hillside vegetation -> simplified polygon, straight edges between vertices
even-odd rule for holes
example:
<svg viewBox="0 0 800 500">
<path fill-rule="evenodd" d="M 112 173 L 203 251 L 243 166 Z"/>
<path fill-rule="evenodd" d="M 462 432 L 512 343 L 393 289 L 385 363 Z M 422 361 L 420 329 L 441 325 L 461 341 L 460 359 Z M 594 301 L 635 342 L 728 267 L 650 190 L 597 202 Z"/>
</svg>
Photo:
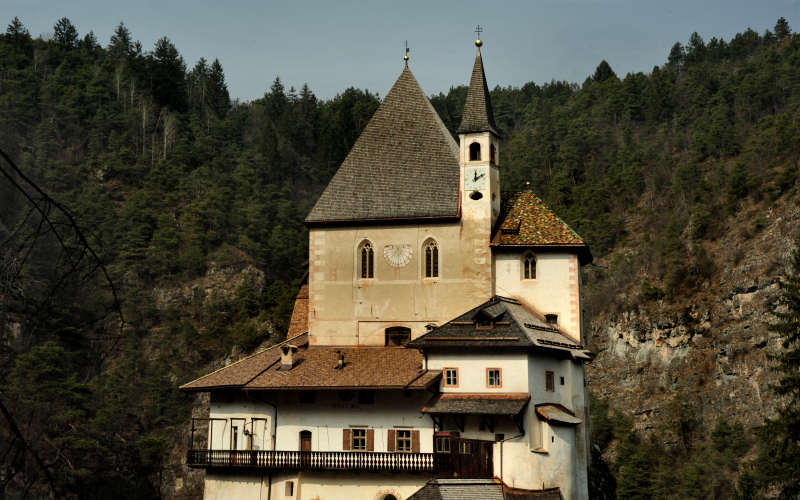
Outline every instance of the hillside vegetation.
<svg viewBox="0 0 800 500">
<path fill-rule="evenodd" d="M 90 32 L 82 37 L 67 18 L 57 21 L 52 40 L 33 39 L 16 17 L 0 37 L 0 147 L 19 168 L 0 163 L 0 410 L 0 485 L 6 497 L 154 498 L 198 496 L 201 485 L 180 463 L 194 399 L 177 391 L 178 385 L 283 334 L 307 256 L 307 235 L 302 220 L 377 107 L 378 96 L 351 87 L 327 102 L 317 99 L 309 87 L 285 89 L 277 77 L 261 99 L 245 103 L 230 100 L 221 62 L 201 60 L 190 69 L 167 37 L 145 51 L 121 23 L 105 47 Z M 628 311 L 677 311 L 711 296 L 722 266 L 718 255 L 736 223 L 736 238 L 754 241 L 771 223 L 765 213 L 797 206 L 800 151 L 800 39 L 780 20 L 773 33 L 748 30 L 727 41 L 692 35 L 686 46 L 677 43 L 662 66 L 620 78 L 604 60 L 582 85 L 562 82 L 492 90 L 496 121 L 504 133 L 502 179 L 504 190 L 532 189 L 588 240 L 598 264 L 585 270 L 593 347 L 600 353 L 598 366 L 605 367 L 603 329 Z M 759 449 L 750 419 L 720 411 L 715 422 L 661 418 L 662 423 L 647 430 L 599 374 L 595 386 L 593 495 L 604 498 L 722 498 L 737 494 L 775 493 L 756 475 L 741 474 Z M 458 126 L 467 88 L 456 87 L 431 99 L 451 132 Z M 776 257 L 752 272 L 787 272 L 786 260 Z M 681 391 L 662 390 L 669 404 L 680 404 Z"/>
</svg>

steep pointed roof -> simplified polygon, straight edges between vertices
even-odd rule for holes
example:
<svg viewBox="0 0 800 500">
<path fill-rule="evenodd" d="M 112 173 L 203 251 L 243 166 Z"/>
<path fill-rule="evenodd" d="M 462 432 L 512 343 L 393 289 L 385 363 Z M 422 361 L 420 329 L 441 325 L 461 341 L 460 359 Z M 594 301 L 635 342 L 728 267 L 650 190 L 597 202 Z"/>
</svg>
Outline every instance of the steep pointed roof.
<svg viewBox="0 0 800 500">
<path fill-rule="evenodd" d="M 459 148 L 455 142 L 411 72 L 406 66 L 307 217 L 306 222 L 311 224 L 392 219 L 451 218 L 459 216 Z"/>
<path fill-rule="evenodd" d="M 490 97 L 483 66 L 480 48 L 478 48 L 463 112 L 461 123 L 457 132 L 461 133 L 484 132 L 489 131 L 500 137 L 494 120 Z"/>
<path fill-rule="evenodd" d="M 592 257 L 588 246 L 583 239 L 536 196 L 530 192 L 502 192 L 502 207 L 491 243 L 493 247 L 565 248 L 570 248 L 578 254 L 582 263 L 592 262 Z"/>
</svg>

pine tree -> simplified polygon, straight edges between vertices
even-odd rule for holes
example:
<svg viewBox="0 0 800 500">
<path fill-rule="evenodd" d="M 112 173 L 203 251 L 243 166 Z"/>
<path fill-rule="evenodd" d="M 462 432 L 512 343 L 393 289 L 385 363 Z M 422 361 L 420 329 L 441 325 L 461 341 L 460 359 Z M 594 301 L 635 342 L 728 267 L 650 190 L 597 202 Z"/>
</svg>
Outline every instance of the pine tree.
<svg viewBox="0 0 800 500">
<path fill-rule="evenodd" d="M 788 22 L 784 17 L 780 17 L 777 21 L 774 28 L 775 34 L 778 41 L 782 41 L 787 37 L 791 36 L 792 32 Z"/>
<path fill-rule="evenodd" d="M 77 45 L 78 39 L 78 31 L 68 18 L 64 17 L 57 21 L 53 28 L 54 30 L 53 41 L 63 49 L 68 50 L 74 49 Z"/>
<path fill-rule="evenodd" d="M 612 78 L 616 80 L 617 76 L 607 61 L 603 60 L 597 67 L 593 77 L 594 81 L 598 82 L 602 82 Z"/>
<path fill-rule="evenodd" d="M 792 268 L 780 283 L 781 293 L 779 300 L 780 309 L 774 313 L 778 321 L 770 326 L 770 330 L 780 335 L 783 349 L 776 357 L 777 362 L 775 369 L 782 377 L 774 388 L 777 393 L 785 398 L 783 406 L 778 409 L 778 416 L 774 419 L 768 419 L 758 432 L 761 442 L 760 454 L 755 464 L 759 480 L 767 490 L 778 489 L 780 499 L 794 499 L 800 496 L 800 419 L 800 234 L 798 234 L 792 258 Z"/>
<path fill-rule="evenodd" d="M 132 42 L 130 32 L 124 24 L 123 22 L 120 22 L 111 37 L 108 49 L 111 59 L 118 62 L 128 58 L 132 52 Z"/>
<path fill-rule="evenodd" d="M 15 40 L 29 37 L 29 33 L 22 23 L 16 15 L 8 26 L 6 31 L 6 35 Z"/>
<path fill-rule="evenodd" d="M 673 69 L 677 70 L 681 68 L 684 62 L 685 56 L 685 50 L 680 42 L 676 42 L 672 47 L 669 54 L 668 59 L 668 66 Z"/>
</svg>

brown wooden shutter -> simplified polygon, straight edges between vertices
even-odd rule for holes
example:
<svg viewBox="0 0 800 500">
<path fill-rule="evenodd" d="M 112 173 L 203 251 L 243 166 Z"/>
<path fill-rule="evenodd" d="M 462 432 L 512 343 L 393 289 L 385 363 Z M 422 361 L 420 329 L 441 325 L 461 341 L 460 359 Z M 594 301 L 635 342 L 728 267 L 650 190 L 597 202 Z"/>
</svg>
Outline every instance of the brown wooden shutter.
<svg viewBox="0 0 800 500">
<path fill-rule="evenodd" d="M 387 443 L 387 451 L 391 452 L 395 452 L 396 440 L 396 432 L 393 428 L 388 430 Z"/>
<path fill-rule="evenodd" d="M 352 433 L 351 429 L 344 429 L 343 432 L 343 444 L 342 446 L 343 450 L 350 450 L 352 442 L 351 437 L 351 433 Z"/>
<path fill-rule="evenodd" d="M 417 453 L 421 452 L 420 451 L 420 435 L 418 430 L 412 430 L 411 434 L 412 442 L 412 452 Z"/>
<path fill-rule="evenodd" d="M 367 429 L 367 451 L 374 451 L 374 429 Z"/>
</svg>

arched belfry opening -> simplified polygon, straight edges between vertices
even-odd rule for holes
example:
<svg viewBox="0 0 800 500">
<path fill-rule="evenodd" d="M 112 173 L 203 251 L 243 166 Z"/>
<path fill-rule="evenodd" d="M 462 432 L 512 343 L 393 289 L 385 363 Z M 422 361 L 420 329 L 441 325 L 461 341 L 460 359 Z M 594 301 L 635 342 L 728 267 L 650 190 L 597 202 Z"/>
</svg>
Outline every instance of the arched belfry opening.
<svg viewBox="0 0 800 500">
<path fill-rule="evenodd" d="M 469 147 L 469 161 L 481 161 L 481 145 L 477 142 L 472 142 Z"/>
<path fill-rule="evenodd" d="M 495 164 L 497 163 L 496 158 L 496 148 L 494 144 L 490 144 L 490 163 L 494 165 Z"/>
</svg>

